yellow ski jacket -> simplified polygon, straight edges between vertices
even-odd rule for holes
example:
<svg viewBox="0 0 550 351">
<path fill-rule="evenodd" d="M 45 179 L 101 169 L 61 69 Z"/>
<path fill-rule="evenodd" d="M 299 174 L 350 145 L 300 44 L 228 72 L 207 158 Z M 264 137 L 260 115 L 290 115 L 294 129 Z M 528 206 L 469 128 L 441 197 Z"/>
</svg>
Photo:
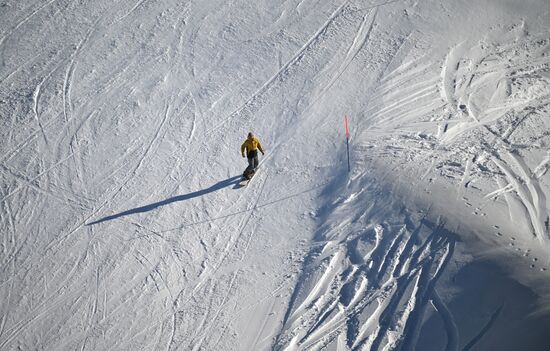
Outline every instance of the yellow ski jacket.
<svg viewBox="0 0 550 351">
<path fill-rule="evenodd" d="M 244 143 L 241 146 L 241 152 L 244 158 L 245 152 L 249 154 L 253 151 L 260 150 L 263 154 L 264 152 L 262 146 L 259 139 L 256 137 L 254 137 L 250 139 L 246 139 Z"/>
</svg>

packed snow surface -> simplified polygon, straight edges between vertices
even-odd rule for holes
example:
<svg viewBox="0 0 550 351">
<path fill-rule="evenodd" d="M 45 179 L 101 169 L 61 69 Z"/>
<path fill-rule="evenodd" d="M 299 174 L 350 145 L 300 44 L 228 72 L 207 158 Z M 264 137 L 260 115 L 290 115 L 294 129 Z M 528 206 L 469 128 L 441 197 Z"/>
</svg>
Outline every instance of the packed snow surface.
<svg viewBox="0 0 550 351">
<path fill-rule="evenodd" d="M 427 0 L 423 1 L 265 0 L 115 0 L 2 0 L 0 12 L 0 350 L 516 350 L 545 351 L 550 345 L 550 5 L 547 0 Z M 237 187 L 246 163 L 239 149 L 249 131 L 256 133 L 266 150 L 254 179 L 245 188 Z M 344 122 L 346 114 L 350 123 L 350 173 L 348 169 Z"/>
</svg>

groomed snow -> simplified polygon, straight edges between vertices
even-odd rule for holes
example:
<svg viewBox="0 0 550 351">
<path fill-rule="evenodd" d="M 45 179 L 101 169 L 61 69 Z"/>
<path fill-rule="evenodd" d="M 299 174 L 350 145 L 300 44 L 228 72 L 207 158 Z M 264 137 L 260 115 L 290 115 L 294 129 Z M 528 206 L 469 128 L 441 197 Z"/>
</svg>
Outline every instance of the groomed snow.
<svg viewBox="0 0 550 351">
<path fill-rule="evenodd" d="M 106 1 L 36 0 L 0 0 L 0 350 L 446 350 L 548 350 L 550 321 L 550 147 L 550 3 L 545 0 L 362 1 L 354 0 L 221 1 L 135 0 Z M 244 189 L 236 186 L 246 165 L 239 148 L 249 130 L 258 135 L 267 151 L 253 180 Z M 350 116 L 351 173 L 347 169 L 344 115 Z"/>
</svg>

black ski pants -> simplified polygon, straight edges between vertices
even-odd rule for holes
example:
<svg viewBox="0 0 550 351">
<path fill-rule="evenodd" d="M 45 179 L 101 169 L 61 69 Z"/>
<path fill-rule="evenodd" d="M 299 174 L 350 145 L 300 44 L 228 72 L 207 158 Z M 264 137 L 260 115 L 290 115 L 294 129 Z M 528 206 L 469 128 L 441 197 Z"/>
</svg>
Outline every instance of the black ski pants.
<svg viewBox="0 0 550 351">
<path fill-rule="evenodd" d="M 258 166 L 259 162 L 257 153 L 252 157 L 248 156 L 248 165 L 249 163 L 248 169 L 253 170 L 255 170 Z"/>
<path fill-rule="evenodd" d="M 251 173 L 255 171 L 255 170 L 258 166 L 259 162 L 258 158 L 258 154 L 257 150 L 253 150 L 253 151 L 247 153 L 248 165 L 244 173 L 246 175 Z"/>
</svg>

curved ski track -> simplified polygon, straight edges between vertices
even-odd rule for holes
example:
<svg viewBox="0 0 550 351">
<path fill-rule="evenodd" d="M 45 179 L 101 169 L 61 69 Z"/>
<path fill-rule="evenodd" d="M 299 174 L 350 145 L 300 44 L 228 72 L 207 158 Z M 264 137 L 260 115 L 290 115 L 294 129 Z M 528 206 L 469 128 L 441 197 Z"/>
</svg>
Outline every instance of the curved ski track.
<svg viewBox="0 0 550 351">
<path fill-rule="evenodd" d="M 543 246 L 549 243 L 545 180 L 550 163 L 548 152 L 531 165 L 526 155 L 545 134 L 528 141 L 521 137 L 522 129 L 543 126 L 542 112 L 550 106 L 548 34 L 520 37 L 511 44 L 461 42 L 435 62 L 421 63 L 407 54 L 418 33 L 404 28 L 388 43 L 378 25 L 383 15 L 381 7 L 401 0 L 373 3 L 350 0 L 334 2 L 315 13 L 317 2 L 293 1 L 268 9 L 277 15 L 260 37 L 242 22 L 225 19 L 238 2 L 160 1 L 135 0 L 81 3 L 68 2 L 46 21 L 41 16 L 56 0 L 26 6 L 3 25 L 0 37 L 2 60 L 17 51 L 15 35 L 20 32 L 33 39 L 27 27 L 54 29 L 62 34 L 48 46 L 1 69 L 0 86 L 14 92 L 6 95 L 5 139 L 0 158 L 0 230 L 0 348 L 93 349 L 231 350 L 239 347 L 234 324 L 240 313 L 262 305 L 271 311 L 290 294 L 285 316 L 262 316 L 248 346 L 288 350 L 413 350 L 416 346 L 429 304 L 440 315 L 447 338 L 446 351 L 459 350 L 459 330 L 450 310 L 437 292 L 437 283 L 455 253 L 455 237 L 446 229 L 444 219 L 432 224 L 425 215 L 409 213 L 367 173 L 370 157 L 388 157 L 391 169 L 426 166 L 425 179 L 437 167 L 453 166 L 449 160 L 436 160 L 435 153 L 459 154 L 466 163 L 457 179 L 458 196 L 485 168 L 499 188 L 486 194 L 487 200 L 503 196 L 509 208 L 521 208 L 532 232 Z M 248 259 L 269 210 L 322 190 L 323 206 L 313 240 L 296 282 L 291 273 L 243 303 L 243 291 L 252 286 Z M 306 138 L 314 147 L 326 144 L 329 137 L 307 134 L 332 122 L 313 108 L 359 71 L 373 79 L 351 93 L 353 101 L 366 116 L 354 126 L 354 166 L 358 169 L 344 186 L 337 176 L 317 180 L 317 171 L 306 172 L 319 160 L 285 151 Z M 232 151 L 244 129 L 261 124 L 270 142 L 257 177 L 247 188 L 236 191 L 211 185 L 217 182 L 230 184 L 235 177 Z M 235 40 L 243 29 L 263 49 L 279 39 L 278 61 L 259 69 L 256 77 L 246 77 L 244 67 L 231 83 L 225 75 L 229 47 L 211 48 L 220 43 L 247 48 L 251 40 Z M 123 217 L 112 216 L 201 191 L 206 195 Z M 312 15 L 318 16 L 308 32 L 285 32 L 282 26 Z M 474 348 L 500 316 L 501 306 L 463 350 Z M 380 133 L 384 147 L 376 149 L 378 139 L 360 139 L 366 132 Z M 481 142 L 473 146 L 462 142 L 473 135 Z M 392 162 L 402 156 L 413 165 Z M 342 165 L 331 159 L 325 162 L 332 168 Z M 281 267 L 295 269 L 289 258 Z M 302 202 L 291 209 L 302 212 Z M 208 50 L 216 53 L 201 59 Z"/>
<path fill-rule="evenodd" d="M 421 326 L 423 313 L 433 297 L 435 284 L 451 258 L 455 243 L 450 233 L 446 232 L 443 224 L 435 225 L 424 220 L 415 228 L 408 217 L 394 218 L 395 222 L 372 223 L 365 222 L 366 218 L 376 217 L 377 207 L 382 204 L 377 203 L 366 213 L 360 215 L 360 221 L 366 228 L 361 230 L 356 221 L 331 228 L 320 235 L 327 240 L 320 241 L 320 247 L 310 253 L 305 265 L 303 277 L 295 293 L 286 317 L 282 333 L 278 336 L 277 349 L 284 350 L 307 349 L 321 349 L 336 343 L 343 343 L 343 348 L 352 350 L 413 349 Z M 367 201 L 366 196 L 359 196 L 353 203 Z M 347 211 L 344 207 L 336 211 Z"/>
</svg>

